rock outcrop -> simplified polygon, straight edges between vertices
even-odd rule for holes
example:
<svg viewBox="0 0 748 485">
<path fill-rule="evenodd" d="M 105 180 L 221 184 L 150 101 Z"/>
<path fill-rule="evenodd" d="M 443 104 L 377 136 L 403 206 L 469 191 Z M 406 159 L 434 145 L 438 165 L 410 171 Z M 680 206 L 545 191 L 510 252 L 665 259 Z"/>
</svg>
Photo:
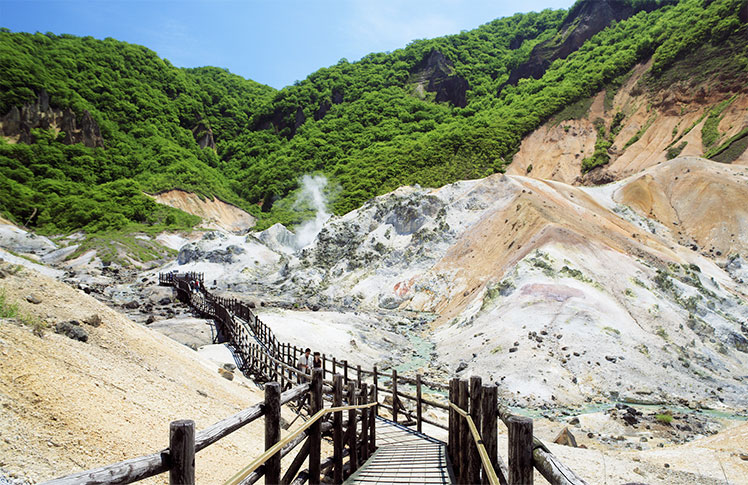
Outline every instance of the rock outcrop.
<svg viewBox="0 0 748 485">
<path fill-rule="evenodd" d="M 455 106 L 464 107 L 467 103 L 466 94 L 470 87 L 468 81 L 464 78 L 454 73 L 453 63 L 438 50 L 432 50 L 426 57 L 411 70 L 411 81 L 422 87 L 429 92 L 436 92 L 436 102 L 449 102 Z"/>
<path fill-rule="evenodd" d="M 192 130 L 193 136 L 198 144 L 202 148 L 210 148 L 215 150 L 215 146 L 214 135 L 211 128 L 206 122 L 201 120 L 196 125 Z"/>
<path fill-rule="evenodd" d="M 642 10 L 649 11 L 654 10 L 658 5 L 654 2 L 645 2 L 635 8 L 629 2 L 622 0 L 585 0 L 575 4 L 571 9 L 555 37 L 539 44 L 533 48 L 528 60 L 520 65 L 511 72 L 506 84 L 515 85 L 519 79 L 531 77 L 537 79 L 543 75 L 550 64 L 557 59 L 563 59 L 576 50 L 589 39 L 604 29 L 614 21 L 620 21 L 628 18 Z"/>
<path fill-rule="evenodd" d="M 79 118 L 70 108 L 56 109 L 50 106 L 50 98 L 46 90 L 41 90 L 37 100 L 32 103 L 28 103 L 20 107 L 14 106 L 10 111 L 0 118 L 0 135 L 13 138 L 22 143 L 34 143 L 34 138 L 30 130 L 37 128 L 46 129 L 55 129 L 64 133 L 63 143 L 70 144 L 81 143 L 89 147 L 103 147 L 104 143 L 99 126 L 86 109 Z"/>
</svg>

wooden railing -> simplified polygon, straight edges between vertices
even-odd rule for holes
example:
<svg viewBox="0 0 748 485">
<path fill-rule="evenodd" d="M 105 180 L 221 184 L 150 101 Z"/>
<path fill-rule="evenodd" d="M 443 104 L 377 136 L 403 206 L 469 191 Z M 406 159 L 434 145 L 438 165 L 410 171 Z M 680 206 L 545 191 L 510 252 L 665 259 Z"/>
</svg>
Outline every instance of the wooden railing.
<svg viewBox="0 0 748 485">
<path fill-rule="evenodd" d="M 553 485 L 581 485 L 587 483 L 558 461 L 532 433 L 532 419 L 513 415 L 498 401 L 496 385 L 482 385 L 480 378 L 452 379 L 449 386 L 427 381 L 418 373 L 415 378 L 399 376 L 395 368 L 386 373 L 350 365 L 348 361 L 322 355 L 322 366 L 310 375 L 295 368 L 302 350 L 278 340 L 270 328 L 260 321 L 248 305 L 235 299 L 222 298 L 205 290 L 203 273 L 163 273 L 159 275 L 159 284 L 174 286 L 179 300 L 189 305 L 200 314 L 215 321 L 219 336 L 232 348 L 242 372 L 265 384 L 266 400 L 194 435 L 194 423 L 187 421 L 172 422 L 170 447 L 166 450 L 105 467 L 60 478 L 48 483 L 67 484 L 129 483 L 169 471 L 171 483 L 194 483 L 194 453 L 264 415 L 266 428 L 266 452 L 237 474 L 233 483 L 254 483 L 265 474 L 267 483 L 319 483 L 320 475 L 325 470 L 334 483 L 340 483 L 357 469 L 375 449 L 375 419 L 380 407 L 389 410 L 396 424 L 402 415 L 408 416 L 403 425 L 415 425 L 420 433 L 424 422 L 448 431 L 448 454 L 460 483 L 531 484 L 534 467 Z M 313 421 L 301 431 L 280 441 L 280 406 L 295 400 L 308 398 Z M 499 458 L 497 442 L 497 417 L 507 426 L 509 446 L 508 466 Z M 333 456 L 321 462 L 319 437 L 323 434 L 332 434 L 334 447 Z M 422 416 L 426 406 L 447 411 L 449 424 Z M 280 460 L 303 442 L 303 446 L 284 475 L 280 478 Z M 344 433 L 342 425 L 343 397 L 347 398 L 348 424 Z M 392 397 L 391 406 L 380 400 L 380 393 Z M 322 409 L 323 398 L 332 401 L 333 408 Z M 310 469 L 298 472 L 308 456 Z M 400 385 L 413 389 L 415 395 L 401 390 Z M 342 460 L 346 454 L 350 459 L 344 467 Z M 355 424 L 360 421 L 362 425 L 360 434 Z M 333 413 L 332 421 L 323 419 Z"/>
<path fill-rule="evenodd" d="M 374 366 L 371 370 L 322 354 L 322 378 L 335 375 L 341 369 L 344 386 L 353 381 L 360 386 L 370 378 L 377 410 L 381 407 L 389 411 L 393 421 L 406 425 L 415 425 L 420 433 L 424 422 L 448 431 L 450 458 L 461 483 L 473 483 L 482 475 L 491 475 L 485 470 L 481 471 L 479 447 L 469 439 L 469 425 L 460 418 L 454 406 L 469 413 L 476 427 L 481 429 L 482 440 L 500 483 L 532 483 L 532 469 L 537 469 L 552 485 L 579 485 L 587 483 L 565 466 L 532 433 L 532 419 L 511 414 L 499 401 L 496 386 L 483 386 L 479 377 L 467 379 L 452 379 L 449 386 L 425 380 L 419 373 L 414 378 L 399 376 L 395 368 L 384 374 Z M 296 371 L 294 365 L 304 350 L 279 341 L 269 327 L 259 320 L 249 306 L 235 299 L 225 299 L 211 295 L 204 287 L 202 274 L 189 273 L 181 275 L 164 276 L 164 283 L 177 287 L 180 300 L 187 302 L 202 313 L 216 319 L 220 330 L 231 336 L 229 341 L 246 362 L 244 368 L 253 370 L 254 374 L 285 382 L 292 377 L 284 373 Z M 508 467 L 499 456 L 496 441 L 498 416 L 508 429 L 509 450 Z M 422 416 L 427 406 L 449 412 L 448 424 Z M 199 279 L 201 292 L 188 294 L 191 279 Z M 392 405 L 386 405 L 379 397 L 380 392 L 392 397 Z M 404 392 L 399 386 L 410 386 L 416 394 Z M 211 305 L 225 308 L 227 312 L 211 311 Z M 386 386 L 382 381 L 387 378 L 391 381 Z M 446 391 L 449 395 L 447 402 L 443 401 Z M 431 391 L 428 397 L 424 396 L 424 390 Z M 401 415 L 408 419 L 402 423 Z M 413 404 L 410 409 L 405 403 Z"/>
<path fill-rule="evenodd" d="M 322 371 L 316 370 L 308 377 L 311 382 L 296 386 L 282 393 L 279 382 L 265 383 L 265 400 L 219 422 L 196 434 L 192 420 L 177 420 L 170 424 L 170 447 L 162 451 L 102 467 L 66 476 L 47 482 L 48 485 L 97 484 L 128 484 L 169 471 L 170 485 L 195 484 L 195 454 L 246 425 L 264 416 L 266 451 L 226 483 L 253 484 L 264 476 L 266 483 L 301 484 L 306 482 L 319 483 L 323 472 L 338 483 L 357 470 L 357 464 L 366 461 L 376 448 L 375 413 L 374 393 L 364 385 L 358 387 L 352 382 L 344 389 L 342 375 L 335 375 L 331 387 L 323 386 Z M 281 407 L 289 403 L 307 400 L 313 417 L 302 426 L 281 441 Z M 321 438 L 328 435 L 333 439 L 334 455 L 321 461 Z M 280 460 L 301 445 L 292 463 L 281 478 Z M 323 402 L 328 392 L 327 400 L 332 401 L 333 408 L 324 408 Z M 348 410 L 348 422 L 343 426 L 343 410 Z M 309 469 L 298 472 L 308 457 Z M 348 455 L 347 464 L 342 460 Z"/>
</svg>

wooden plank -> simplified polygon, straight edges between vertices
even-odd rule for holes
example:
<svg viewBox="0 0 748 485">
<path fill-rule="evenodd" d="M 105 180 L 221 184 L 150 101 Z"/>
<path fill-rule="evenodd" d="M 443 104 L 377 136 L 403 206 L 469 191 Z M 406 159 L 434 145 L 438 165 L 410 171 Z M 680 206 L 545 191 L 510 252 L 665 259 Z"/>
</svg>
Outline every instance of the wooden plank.
<svg viewBox="0 0 748 485">
<path fill-rule="evenodd" d="M 362 463 L 368 459 L 369 453 L 369 444 L 368 440 L 369 428 L 369 409 L 362 409 L 361 416 L 362 428 L 360 450 L 359 454 Z M 368 396 L 367 383 L 361 383 L 360 391 L 359 404 L 366 404 Z"/>
<path fill-rule="evenodd" d="M 373 367 L 373 379 L 374 397 L 374 401 L 378 403 L 378 376 L 377 367 L 375 364 Z M 378 405 L 374 407 L 375 413 L 375 415 L 379 415 L 378 409 Z"/>
<path fill-rule="evenodd" d="M 349 452 L 351 473 L 354 473 L 358 467 L 357 458 L 357 445 L 356 447 L 357 439 L 357 411 L 354 409 L 350 409 L 349 412 L 348 428 L 349 442 Z M 350 406 L 356 404 L 356 393 L 355 382 L 348 382 L 348 402 Z"/>
<path fill-rule="evenodd" d="M 178 420 L 170 423 L 170 458 L 171 466 L 169 472 L 169 481 L 170 485 L 195 485 L 195 424 L 193 420 Z"/>
<path fill-rule="evenodd" d="M 460 483 L 468 483 L 467 477 L 468 465 L 468 453 L 470 434 L 469 427 L 464 419 L 465 418 L 459 417 L 460 424 L 457 444 L 458 448 L 459 480 Z M 466 379 L 460 379 L 458 386 L 458 407 L 464 411 L 468 411 L 468 404 L 469 384 Z"/>
<path fill-rule="evenodd" d="M 273 446 L 280 440 L 281 434 L 280 417 L 281 419 L 280 390 L 280 384 L 276 382 L 265 383 L 265 451 Z M 280 453 L 276 453 L 265 462 L 265 474 L 267 483 L 280 483 L 281 459 Z"/>
<path fill-rule="evenodd" d="M 533 423 L 531 418 L 520 416 L 511 416 L 508 420 L 508 440 L 509 484 L 522 484 L 533 485 Z"/>
<path fill-rule="evenodd" d="M 417 426 L 417 431 L 422 433 L 422 404 L 421 381 L 421 375 L 419 372 L 416 379 L 416 404 Z"/>
<path fill-rule="evenodd" d="M 459 433 L 459 416 L 456 411 L 450 408 L 448 416 L 448 452 L 450 460 L 455 468 L 457 470 L 457 437 Z M 450 379 L 449 396 L 449 402 L 456 404 L 458 403 L 458 388 L 459 378 L 455 378 Z"/>
<path fill-rule="evenodd" d="M 533 451 L 533 458 L 534 466 L 551 485 L 587 485 L 586 481 L 580 477 L 572 470 L 563 464 L 558 458 L 542 447 L 536 447 Z"/>
<path fill-rule="evenodd" d="M 392 386 L 393 408 L 393 420 L 396 424 L 398 421 L 398 407 L 397 403 L 398 399 L 397 392 L 397 380 L 398 378 L 396 369 L 393 368 L 392 373 Z"/>
<path fill-rule="evenodd" d="M 370 420 L 369 425 L 370 425 L 369 442 L 369 455 L 375 452 L 376 448 L 376 406 L 374 406 L 368 410 L 370 416 Z M 374 385 L 371 389 L 369 397 L 369 402 L 376 402 L 376 389 Z"/>
<path fill-rule="evenodd" d="M 495 384 L 482 385 L 481 410 L 482 408 L 481 436 L 492 466 L 497 474 L 501 485 L 507 485 L 507 481 L 503 471 L 499 465 L 498 448 L 497 411 L 497 402 L 498 390 Z M 481 483 L 485 484 L 489 483 L 486 474 L 484 474 Z"/>
<path fill-rule="evenodd" d="M 333 455 L 334 463 L 333 474 L 334 483 L 343 483 L 343 452 L 344 446 L 343 439 L 342 416 L 342 411 L 334 412 L 333 419 Z M 342 376 L 336 373 L 333 377 L 333 407 L 338 407 L 342 406 Z"/>
<path fill-rule="evenodd" d="M 317 420 L 310 428 L 309 477 L 310 484 L 315 485 L 320 483 L 321 438 L 320 420 Z M 310 402 L 312 415 L 321 410 L 323 406 L 322 378 L 322 369 L 312 369 L 312 383 L 310 391 Z"/>
<path fill-rule="evenodd" d="M 294 478 L 309 455 L 311 442 L 306 436 L 302 435 L 306 440 L 302 448 L 296 456 L 285 473 L 280 483 L 286 485 Z M 274 483 L 267 480 L 266 483 Z"/>
<path fill-rule="evenodd" d="M 469 408 L 469 413 L 477 430 L 481 430 L 481 411 L 482 381 L 480 376 L 471 376 L 469 381 L 470 385 Z M 481 471 L 482 465 L 481 460 L 475 440 L 471 437 L 470 442 L 468 464 L 468 482 L 476 484 L 481 482 Z"/>
<path fill-rule="evenodd" d="M 46 482 L 45 485 L 95 485 L 117 483 L 130 483 L 169 471 L 169 450 L 165 449 L 159 452 L 127 460 L 117 463 L 68 475 Z"/>
</svg>

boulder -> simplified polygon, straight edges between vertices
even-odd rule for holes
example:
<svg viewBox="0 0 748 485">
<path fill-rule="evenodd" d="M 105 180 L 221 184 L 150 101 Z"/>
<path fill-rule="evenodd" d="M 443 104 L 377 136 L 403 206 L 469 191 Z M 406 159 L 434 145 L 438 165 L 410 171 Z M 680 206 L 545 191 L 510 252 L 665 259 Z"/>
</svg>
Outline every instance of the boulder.
<svg viewBox="0 0 748 485">
<path fill-rule="evenodd" d="M 69 321 L 61 322 L 56 324 L 55 328 L 55 332 L 66 336 L 72 339 L 77 340 L 83 342 L 87 342 L 88 338 L 88 333 L 80 325 L 80 323 L 74 320 Z"/>
<path fill-rule="evenodd" d="M 227 370 L 222 367 L 218 369 L 218 373 L 224 378 L 231 381 L 235 378 L 233 372 Z"/>
<path fill-rule="evenodd" d="M 101 325 L 102 321 L 101 317 L 97 314 L 94 314 L 90 315 L 84 319 L 84 323 L 94 327 L 98 327 Z"/>
<path fill-rule="evenodd" d="M 553 441 L 555 443 L 567 446 L 576 447 L 578 446 L 576 440 L 574 436 L 571 432 L 568 427 L 565 427 L 556 437 Z"/>
</svg>

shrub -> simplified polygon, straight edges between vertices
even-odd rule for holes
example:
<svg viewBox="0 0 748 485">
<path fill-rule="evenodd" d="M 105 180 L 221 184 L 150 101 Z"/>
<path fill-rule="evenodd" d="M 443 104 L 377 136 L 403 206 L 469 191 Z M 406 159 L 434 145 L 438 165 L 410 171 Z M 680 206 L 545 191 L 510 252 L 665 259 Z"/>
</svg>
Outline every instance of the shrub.
<svg viewBox="0 0 748 485">
<path fill-rule="evenodd" d="M 658 422 L 663 424 L 670 425 L 674 419 L 672 415 L 668 413 L 663 413 L 665 414 L 656 414 L 655 418 Z"/>
</svg>

